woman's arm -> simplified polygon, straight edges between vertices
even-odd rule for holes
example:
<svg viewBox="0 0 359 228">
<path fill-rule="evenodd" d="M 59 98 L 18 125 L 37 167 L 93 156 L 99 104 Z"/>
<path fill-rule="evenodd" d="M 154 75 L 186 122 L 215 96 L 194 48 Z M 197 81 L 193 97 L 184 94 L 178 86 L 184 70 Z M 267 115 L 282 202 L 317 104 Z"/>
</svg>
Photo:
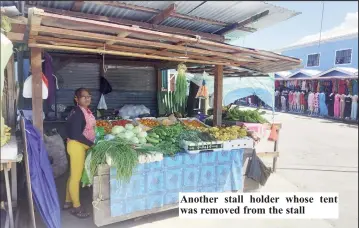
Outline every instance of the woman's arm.
<svg viewBox="0 0 359 228">
<path fill-rule="evenodd" d="M 92 146 L 94 143 L 86 138 L 83 134 L 84 126 L 85 128 L 86 122 L 84 116 L 81 110 L 77 109 L 75 109 L 71 115 L 69 117 L 66 124 L 67 134 L 70 139 L 75 140 L 88 146 Z"/>
</svg>

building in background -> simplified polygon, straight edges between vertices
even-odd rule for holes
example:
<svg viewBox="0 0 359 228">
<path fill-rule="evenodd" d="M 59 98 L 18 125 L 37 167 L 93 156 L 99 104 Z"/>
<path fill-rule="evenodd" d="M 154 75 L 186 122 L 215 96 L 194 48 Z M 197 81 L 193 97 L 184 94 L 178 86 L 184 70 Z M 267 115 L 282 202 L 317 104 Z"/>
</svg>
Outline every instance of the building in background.
<svg viewBox="0 0 359 228">
<path fill-rule="evenodd" d="M 341 67 L 358 68 L 358 31 L 352 33 L 328 36 L 322 38 L 320 42 L 318 40 L 306 42 L 299 43 L 295 45 L 289 46 L 276 51 L 284 55 L 290 56 L 302 59 L 303 63 L 303 68 L 310 70 L 318 70 L 322 72 L 330 69 L 336 67 Z"/>
</svg>

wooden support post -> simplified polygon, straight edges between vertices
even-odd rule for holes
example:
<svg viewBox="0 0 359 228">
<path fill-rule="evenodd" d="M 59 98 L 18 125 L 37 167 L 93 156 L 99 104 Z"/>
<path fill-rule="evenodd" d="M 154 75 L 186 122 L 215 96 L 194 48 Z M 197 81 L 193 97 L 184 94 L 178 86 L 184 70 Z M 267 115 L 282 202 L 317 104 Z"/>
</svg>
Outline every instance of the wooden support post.
<svg viewBox="0 0 359 228">
<path fill-rule="evenodd" d="M 213 125 L 216 126 L 221 126 L 222 124 L 222 111 L 223 91 L 223 65 L 216 65 L 215 68 L 214 77 L 215 75 L 214 86 L 214 96 L 213 115 Z"/>
<path fill-rule="evenodd" d="M 31 61 L 32 83 L 32 112 L 33 124 L 40 132 L 42 136 L 43 130 L 43 114 L 42 116 L 43 110 L 42 88 L 42 70 L 41 53 L 41 49 L 39 48 L 31 48 Z"/>
<path fill-rule="evenodd" d="M 17 100 L 16 95 L 16 87 L 14 71 L 14 55 L 12 55 L 9 60 L 6 67 L 7 77 L 7 125 L 13 129 L 15 129 L 16 110 L 15 109 L 15 101 Z"/>
<path fill-rule="evenodd" d="M 274 143 L 274 152 L 278 152 L 279 142 L 279 137 L 280 129 L 281 128 L 277 127 L 277 139 Z M 273 164 L 272 166 L 273 172 L 277 172 L 276 171 L 277 157 L 274 157 L 273 160 Z"/>
</svg>

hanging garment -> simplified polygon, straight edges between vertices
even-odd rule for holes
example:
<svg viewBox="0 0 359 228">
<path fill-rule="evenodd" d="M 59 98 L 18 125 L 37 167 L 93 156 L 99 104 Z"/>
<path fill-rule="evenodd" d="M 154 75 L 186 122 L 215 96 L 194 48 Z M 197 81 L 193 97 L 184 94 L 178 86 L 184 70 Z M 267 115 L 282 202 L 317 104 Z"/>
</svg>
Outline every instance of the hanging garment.
<svg viewBox="0 0 359 228">
<path fill-rule="evenodd" d="M 292 110 L 293 104 L 292 106 L 293 102 L 293 93 L 291 90 L 288 95 L 288 100 L 289 110 Z"/>
<path fill-rule="evenodd" d="M 314 93 L 310 92 L 312 93 L 309 93 L 308 98 L 308 109 L 312 112 L 314 109 Z"/>
<path fill-rule="evenodd" d="M 359 96 L 356 95 L 352 96 L 352 102 L 351 115 L 351 119 L 353 120 L 357 119 L 358 103 L 358 97 Z"/>
<path fill-rule="evenodd" d="M 329 95 L 328 104 L 328 116 L 333 117 L 334 115 L 334 104 L 335 100 L 334 102 L 335 97 L 334 93 L 332 93 Z"/>
<path fill-rule="evenodd" d="M 344 114 L 344 118 L 350 118 L 351 114 L 352 103 L 352 99 L 350 95 L 349 95 L 345 97 L 345 103 Z"/>
<path fill-rule="evenodd" d="M 334 117 L 339 118 L 340 116 L 340 95 L 338 94 L 336 94 L 334 100 Z"/>
<path fill-rule="evenodd" d="M 345 80 L 339 80 L 338 91 L 339 94 L 345 94 L 345 83 L 346 85 Z"/>
<path fill-rule="evenodd" d="M 286 111 L 286 100 L 285 96 L 281 96 L 281 105 L 282 111 Z"/>
<path fill-rule="evenodd" d="M 301 94 L 299 91 L 295 93 L 295 98 L 296 98 L 295 102 L 296 110 L 300 110 L 300 94 Z"/>
<path fill-rule="evenodd" d="M 309 106 L 308 108 L 308 102 L 309 94 L 307 91 L 304 95 L 304 110 L 308 110 Z"/>
<path fill-rule="evenodd" d="M 306 90 L 306 81 L 304 80 L 302 81 L 301 90 L 304 91 Z"/>
<path fill-rule="evenodd" d="M 345 101 L 346 94 L 345 96 L 345 94 L 341 94 L 340 97 L 340 118 L 344 118 Z"/>
<path fill-rule="evenodd" d="M 352 91 L 353 87 L 353 82 L 352 84 L 353 80 L 347 80 L 348 90 L 349 94 L 353 94 L 353 89 Z"/>
<path fill-rule="evenodd" d="M 319 93 L 315 93 L 314 96 L 314 103 L 313 101 L 314 105 L 314 108 L 319 108 Z"/>
<path fill-rule="evenodd" d="M 304 112 L 305 108 L 305 96 L 304 92 L 301 92 L 300 95 L 300 108 L 301 112 Z"/>
<path fill-rule="evenodd" d="M 320 115 L 323 116 L 327 116 L 328 114 L 328 110 L 326 105 L 325 92 L 324 94 L 323 92 L 319 94 L 319 107 Z"/>
<path fill-rule="evenodd" d="M 352 89 L 353 93 L 351 94 L 355 95 L 358 95 L 358 80 L 353 80 L 352 86 L 354 87 Z"/>
</svg>

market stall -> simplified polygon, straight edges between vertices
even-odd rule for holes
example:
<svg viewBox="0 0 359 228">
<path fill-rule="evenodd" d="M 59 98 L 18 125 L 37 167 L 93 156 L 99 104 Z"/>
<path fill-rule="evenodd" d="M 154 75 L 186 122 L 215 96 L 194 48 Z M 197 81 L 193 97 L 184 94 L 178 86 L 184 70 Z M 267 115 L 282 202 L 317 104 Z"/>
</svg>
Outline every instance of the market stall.
<svg viewBox="0 0 359 228">
<path fill-rule="evenodd" d="M 357 69 L 346 67 L 335 67 L 323 72 L 315 71 L 315 75 L 311 70 L 312 74 L 305 77 L 303 70 L 289 75 L 289 78 L 277 78 L 276 81 L 276 109 L 287 112 L 306 114 L 312 116 L 327 117 L 340 120 L 358 121 L 357 112 L 358 80 Z M 340 106 L 335 111 L 334 110 L 334 106 Z M 343 100 L 343 104 L 341 107 L 340 104 L 341 100 Z M 349 102 L 344 103 L 345 98 Z M 296 98 L 293 100 L 293 93 Z M 318 99 L 317 103 L 313 102 Z M 345 115 L 344 110 L 347 110 Z M 324 97 L 319 99 L 320 96 Z"/>
<path fill-rule="evenodd" d="M 89 56 L 97 56 L 87 64 L 72 64 L 83 67 L 74 75 L 70 75 L 76 68 L 68 69 L 64 74 L 68 78 L 62 78 L 70 88 L 62 93 L 54 92 L 62 99 L 59 103 L 71 102 L 73 97 L 69 90 L 96 81 L 103 76 L 109 81 L 113 89 L 111 93 L 105 94 L 96 83 L 92 91 L 99 100 L 104 95 L 108 110 L 112 104 L 120 108 L 125 105 L 135 105 L 135 97 L 140 97 L 138 91 L 149 92 L 144 96 L 155 106 L 145 105 L 150 111 L 145 113 L 151 117 L 140 117 L 138 109 L 120 110 L 110 115 L 110 120 L 98 120 L 96 129 L 97 137 L 95 146 L 91 148 L 86 159 L 86 168 L 82 180 L 84 185 L 93 185 L 93 211 L 95 224 L 100 226 L 176 207 L 178 191 L 242 191 L 242 167 L 244 148 L 253 148 L 253 139 L 249 137 L 247 129 L 240 126 L 222 127 L 223 74 L 227 72 L 227 66 L 235 66 L 233 76 L 251 76 L 255 72 L 264 74 L 278 70 L 286 70 L 294 68 L 300 64 L 300 60 L 268 52 L 232 46 L 224 43 L 176 33 L 172 33 L 119 23 L 112 23 L 95 20 L 74 13 L 68 17 L 65 12 L 50 13 L 36 8 L 29 8 L 30 39 L 28 44 L 31 52 L 32 92 L 32 117 L 34 125 L 42 132 L 44 127 L 43 114 L 41 61 L 44 49 L 52 55 L 67 54 L 69 59 L 80 58 L 78 53 L 85 53 Z M 156 113 L 160 99 L 151 96 L 162 89 L 162 70 L 177 68 L 176 88 L 170 102 L 175 103 L 178 112 L 185 114 L 186 89 L 183 84 L 187 82 L 184 73 L 189 66 L 214 66 L 214 127 L 207 126 L 195 119 L 183 119 L 178 116 L 160 117 Z M 53 59 L 53 65 L 67 63 L 66 57 L 62 60 Z M 149 67 L 141 72 L 129 70 L 128 64 L 133 68 Z M 82 77 L 81 71 L 86 71 L 93 78 Z M 122 94 L 117 93 L 116 87 L 121 85 Z M 126 79 L 134 81 L 125 86 Z M 110 70 L 110 65 L 119 71 Z M 119 75 L 125 71 L 133 73 Z M 127 97 L 122 93 L 125 89 Z M 146 90 L 150 87 L 156 90 Z M 71 94 L 67 98 L 64 94 Z M 129 103 L 122 102 L 126 99 Z"/>
</svg>

